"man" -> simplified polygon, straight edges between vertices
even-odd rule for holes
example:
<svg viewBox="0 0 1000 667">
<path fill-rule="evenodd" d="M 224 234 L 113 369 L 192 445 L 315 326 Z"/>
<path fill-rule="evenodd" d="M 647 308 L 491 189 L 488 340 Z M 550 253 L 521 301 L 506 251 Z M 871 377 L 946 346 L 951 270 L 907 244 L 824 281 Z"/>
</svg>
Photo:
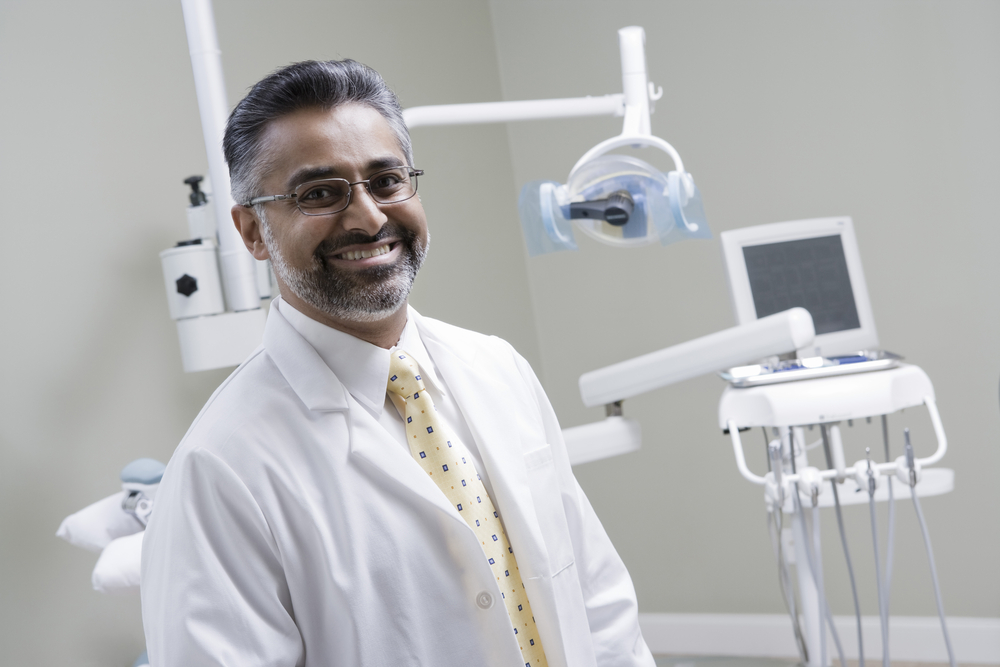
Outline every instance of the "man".
<svg viewBox="0 0 1000 667">
<path fill-rule="evenodd" d="M 406 128 L 397 99 L 373 70 L 350 60 L 296 63 L 258 82 L 230 116 L 224 144 L 236 202 L 232 216 L 252 255 L 273 263 L 281 293 L 270 312 L 262 346 L 214 393 L 172 458 L 159 489 L 144 543 L 141 591 L 149 655 L 155 667 L 213 665 L 340 665 L 555 666 L 654 665 L 638 626 L 632 581 L 571 472 L 556 416 L 529 365 L 504 342 L 422 317 L 407 305 L 407 295 L 428 248 L 429 237 Z"/>
</svg>

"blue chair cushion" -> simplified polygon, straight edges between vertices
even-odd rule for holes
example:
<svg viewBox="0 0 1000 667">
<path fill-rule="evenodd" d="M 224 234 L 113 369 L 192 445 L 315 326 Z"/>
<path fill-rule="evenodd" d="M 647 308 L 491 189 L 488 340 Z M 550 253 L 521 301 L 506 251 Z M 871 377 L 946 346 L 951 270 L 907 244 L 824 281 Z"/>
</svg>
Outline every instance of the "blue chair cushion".
<svg viewBox="0 0 1000 667">
<path fill-rule="evenodd" d="M 125 466 L 120 473 L 120 478 L 123 483 L 135 483 L 151 485 L 159 483 L 165 469 L 165 465 L 159 461 L 149 458 L 141 458 L 133 461 Z"/>
</svg>

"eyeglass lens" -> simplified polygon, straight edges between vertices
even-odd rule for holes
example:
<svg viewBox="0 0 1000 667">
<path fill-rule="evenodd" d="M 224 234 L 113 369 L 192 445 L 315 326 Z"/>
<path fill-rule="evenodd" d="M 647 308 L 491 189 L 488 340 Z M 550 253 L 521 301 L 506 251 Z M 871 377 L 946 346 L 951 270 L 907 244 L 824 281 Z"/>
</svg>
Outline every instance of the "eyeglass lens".
<svg viewBox="0 0 1000 667">
<path fill-rule="evenodd" d="M 351 191 L 351 185 L 345 179 L 327 179 L 302 184 L 295 190 L 297 206 L 307 215 L 319 215 L 337 212 L 346 208 L 349 202 Z M 370 194 L 376 202 L 386 204 L 404 201 L 412 197 L 417 189 L 417 176 L 409 167 L 403 166 L 384 170 L 376 173 L 367 181 Z"/>
</svg>

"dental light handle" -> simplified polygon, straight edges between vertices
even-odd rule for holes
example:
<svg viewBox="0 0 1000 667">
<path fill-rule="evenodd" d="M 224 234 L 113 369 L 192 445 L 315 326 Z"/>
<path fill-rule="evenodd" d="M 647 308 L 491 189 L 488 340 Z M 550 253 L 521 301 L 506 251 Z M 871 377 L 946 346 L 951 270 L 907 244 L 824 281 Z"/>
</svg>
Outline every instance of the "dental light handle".
<svg viewBox="0 0 1000 667">
<path fill-rule="evenodd" d="M 811 315 L 803 308 L 797 307 L 744 324 L 580 375 L 579 385 L 583 402 L 588 407 L 610 404 L 701 375 L 769 356 L 793 351 L 811 343 L 816 335 Z"/>
<path fill-rule="evenodd" d="M 260 297 L 257 285 L 257 269 L 254 258 L 248 253 L 242 239 L 231 220 L 231 209 L 234 203 L 230 191 L 230 181 L 222 150 L 222 142 L 228 111 L 221 62 L 221 57 L 210 0 L 182 0 L 182 6 L 211 180 L 214 194 L 212 199 L 218 224 L 219 251 L 223 287 L 228 308 L 233 311 L 260 309 Z"/>
<path fill-rule="evenodd" d="M 634 210 L 634 201 L 628 190 L 621 190 L 611 193 L 607 198 L 580 202 L 574 202 L 569 205 L 570 219 L 592 219 L 603 220 L 614 226 L 623 226 L 627 224 Z"/>
</svg>

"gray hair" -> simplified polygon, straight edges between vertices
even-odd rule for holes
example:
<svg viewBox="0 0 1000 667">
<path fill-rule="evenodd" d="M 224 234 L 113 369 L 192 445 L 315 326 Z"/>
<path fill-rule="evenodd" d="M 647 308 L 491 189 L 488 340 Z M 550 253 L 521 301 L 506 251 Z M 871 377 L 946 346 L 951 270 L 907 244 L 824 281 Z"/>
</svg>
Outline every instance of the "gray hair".
<svg viewBox="0 0 1000 667">
<path fill-rule="evenodd" d="M 235 107 L 228 120 L 223 141 L 223 147 L 230 174 L 232 195 L 237 204 L 242 204 L 262 194 L 259 190 L 267 166 L 261 155 L 263 134 L 271 121 L 300 109 L 314 107 L 329 109 L 348 103 L 358 103 L 372 108 L 385 118 L 409 164 L 413 164 L 411 141 L 397 97 L 377 72 L 364 64 L 348 59 L 340 61 L 302 61 L 277 70 L 253 86 L 249 92 Z"/>
</svg>

